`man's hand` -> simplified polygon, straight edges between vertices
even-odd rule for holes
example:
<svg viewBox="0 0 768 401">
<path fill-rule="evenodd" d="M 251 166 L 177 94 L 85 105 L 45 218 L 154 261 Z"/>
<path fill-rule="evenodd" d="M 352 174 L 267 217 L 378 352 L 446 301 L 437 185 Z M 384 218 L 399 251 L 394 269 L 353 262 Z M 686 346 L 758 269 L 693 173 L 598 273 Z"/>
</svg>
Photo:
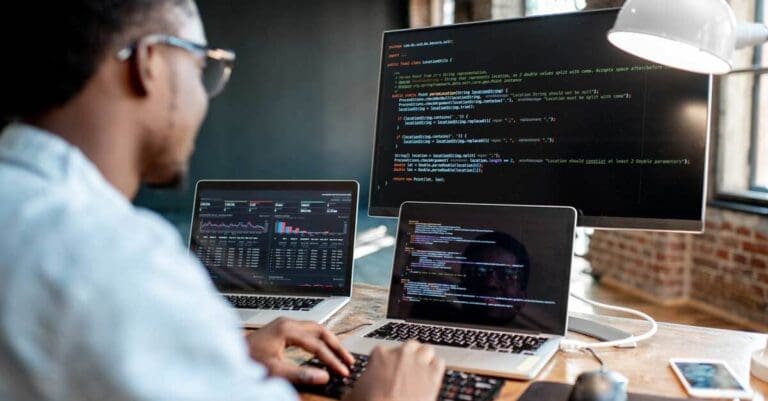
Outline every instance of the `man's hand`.
<svg viewBox="0 0 768 401">
<path fill-rule="evenodd" d="M 360 377 L 351 391 L 344 396 L 344 401 L 383 401 L 398 400 L 421 401 L 434 401 L 437 397 L 445 369 L 445 364 L 443 360 L 435 356 L 434 347 L 410 341 L 397 348 L 387 349 L 376 347 L 371 354 L 365 373 Z"/>
<path fill-rule="evenodd" d="M 349 376 L 349 371 L 347 367 L 354 363 L 354 359 L 350 353 L 343 349 L 335 335 L 317 323 L 306 321 L 296 321 L 283 318 L 279 318 L 248 336 L 247 340 L 251 357 L 265 366 L 271 375 L 285 378 L 294 383 L 309 384 L 325 384 L 329 379 L 328 373 L 324 370 L 308 367 L 301 367 L 285 359 L 283 354 L 286 347 L 291 346 L 297 346 L 311 353 L 336 372 L 344 376 Z"/>
</svg>

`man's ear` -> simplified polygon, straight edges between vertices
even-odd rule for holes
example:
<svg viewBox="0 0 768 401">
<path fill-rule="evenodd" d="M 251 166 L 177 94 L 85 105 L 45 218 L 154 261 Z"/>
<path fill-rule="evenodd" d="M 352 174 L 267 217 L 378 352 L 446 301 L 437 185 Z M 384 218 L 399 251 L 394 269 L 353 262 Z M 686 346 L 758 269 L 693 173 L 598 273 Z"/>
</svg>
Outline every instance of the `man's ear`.
<svg viewBox="0 0 768 401">
<path fill-rule="evenodd" d="M 132 87 L 140 97 L 146 96 L 155 90 L 160 75 L 161 61 L 157 46 L 149 44 L 145 40 L 140 40 L 136 45 L 134 55 L 131 59 L 131 66 L 130 71 Z"/>
</svg>

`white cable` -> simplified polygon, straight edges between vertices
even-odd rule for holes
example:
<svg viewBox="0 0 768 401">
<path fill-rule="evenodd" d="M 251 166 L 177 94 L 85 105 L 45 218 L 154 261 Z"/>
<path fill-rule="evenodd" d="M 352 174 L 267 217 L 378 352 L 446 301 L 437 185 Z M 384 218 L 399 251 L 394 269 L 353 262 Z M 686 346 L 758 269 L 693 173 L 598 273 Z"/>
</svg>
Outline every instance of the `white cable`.
<svg viewBox="0 0 768 401">
<path fill-rule="evenodd" d="M 569 351 L 582 350 L 586 348 L 606 348 L 626 345 L 646 340 L 652 337 L 657 332 L 658 328 L 657 322 L 650 316 L 640 311 L 629 308 L 605 304 L 587 299 L 571 292 L 570 296 L 595 307 L 626 313 L 640 317 L 647 321 L 651 324 L 651 328 L 646 332 L 638 336 L 632 335 L 624 339 L 601 342 L 595 342 L 591 343 L 577 340 L 563 339 L 560 344 L 560 349 L 564 351 Z"/>
</svg>

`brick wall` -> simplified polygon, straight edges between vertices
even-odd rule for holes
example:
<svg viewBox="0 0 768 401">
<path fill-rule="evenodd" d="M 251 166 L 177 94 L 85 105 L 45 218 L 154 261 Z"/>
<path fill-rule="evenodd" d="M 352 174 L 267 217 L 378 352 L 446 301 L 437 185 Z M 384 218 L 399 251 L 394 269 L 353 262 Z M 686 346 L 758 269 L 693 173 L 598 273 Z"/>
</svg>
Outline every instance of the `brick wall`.
<svg viewBox="0 0 768 401">
<path fill-rule="evenodd" d="M 690 298 L 720 309 L 733 312 L 744 318 L 764 324 L 768 324 L 768 218 L 718 209 L 712 209 L 707 213 L 706 233 L 693 237 L 690 276 L 691 277 Z"/>
<path fill-rule="evenodd" d="M 768 325 L 768 218 L 715 208 L 708 208 L 705 233 L 699 235 L 666 233 L 595 231 L 591 239 L 587 257 L 592 264 L 593 272 L 607 283 L 641 292 L 657 303 L 680 303 L 687 302 L 763 325 Z"/>
<path fill-rule="evenodd" d="M 614 284 L 635 289 L 654 297 L 663 303 L 671 303 L 683 301 L 686 297 L 686 272 L 688 264 L 688 240 L 686 235 L 679 234 L 633 231 L 598 231 L 592 235 L 587 256 L 591 263 L 593 272 L 601 278 Z"/>
</svg>

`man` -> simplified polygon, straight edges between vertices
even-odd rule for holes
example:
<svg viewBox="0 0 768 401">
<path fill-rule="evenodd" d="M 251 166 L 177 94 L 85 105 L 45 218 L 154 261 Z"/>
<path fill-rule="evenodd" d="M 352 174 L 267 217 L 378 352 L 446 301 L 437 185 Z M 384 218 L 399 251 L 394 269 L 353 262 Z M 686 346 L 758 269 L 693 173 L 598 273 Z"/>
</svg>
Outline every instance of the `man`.
<svg viewBox="0 0 768 401">
<path fill-rule="evenodd" d="M 196 135 L 207 108 L 209 94 L 219 91 L 228 74 L 228 52 L 208 51 L 202 25 L 193 0 L 52 0 L 20 2 L 3 14 L 2 35 L 6 42 L 0 86 L 0 120 L 12 120 L 0 136 L 0 222 L 4 230 L 0 240 L 0 400 L 291 400 L 297 396 L 287 381 L 321 384 L 329 379 L 324 371 L 299 367 L 283 358 L 283 349 L 291 344 L 309 350 L 342 376 L 353 359 L 333 334 L 315 323 L 278 320 L 244 339 L 232 310 L 219 298 L 200 263 L 189 256 L 174 229 L 155 214 L 130 205 L 142 181 L 156 186 L 176 183 L 184 176 Z M 375 350 L 366 373 L 347 397 L 351 400 L 435 400 L 444 367 L 431 348 L 413 342 L 397 349 Z M 25 30 L 14 31 L 21 23 Z"/>
<path fill-rule="evenodd" d="M 491 232 L 482 234 L 473 239 L 461 254 L 462 263 L 451 264 L 450 274 L 441 277 L 441 284 L 463 288 L 463 294 L 482 297 L 482 301 L 498 305 L 494 307 L 460 302 L 459 296 L 452 295 L 448 301 L 443 298 L 431 300 L 424 299 L 411 305 L 410 315 L 426 320 L 449 321 L 460 315 L 471 322 L 481 325 L 491 322 L 499 326 L 511 325 L 514 320 L 524 320 L 528 317 L 523 313 L 524 303 L 519 301 L 501 301 L 527 298 L 527 289 L 531 266 L 530 258 L 524 245 L 510 235 L 502 232 Z"/>
<path fill-rule="evenodd" d="M 501 232 L 492 232 L 481 235 L 465 249 L 463 255 L 470 264 L 461 264 L 462 285 L 469 293 L 482 294 L 491 299 L 487 300 L 492 303 L 505 303 L 506 308 L 498 307 L 488 308 L 468 306 L 472 312 L 467 315 L 476 316 L 477 321 L 487 322 L 491 321 L 500 326 L 511 326 L 515 319 L 526 318 L 520 315 L 526 303 L 519 301 L 500 301 L 500 299 L 513 300 L 527 299 L 527 289 L 531 266 L 530 258 L 524 245 L 509 234 Z"/>
</svg>

